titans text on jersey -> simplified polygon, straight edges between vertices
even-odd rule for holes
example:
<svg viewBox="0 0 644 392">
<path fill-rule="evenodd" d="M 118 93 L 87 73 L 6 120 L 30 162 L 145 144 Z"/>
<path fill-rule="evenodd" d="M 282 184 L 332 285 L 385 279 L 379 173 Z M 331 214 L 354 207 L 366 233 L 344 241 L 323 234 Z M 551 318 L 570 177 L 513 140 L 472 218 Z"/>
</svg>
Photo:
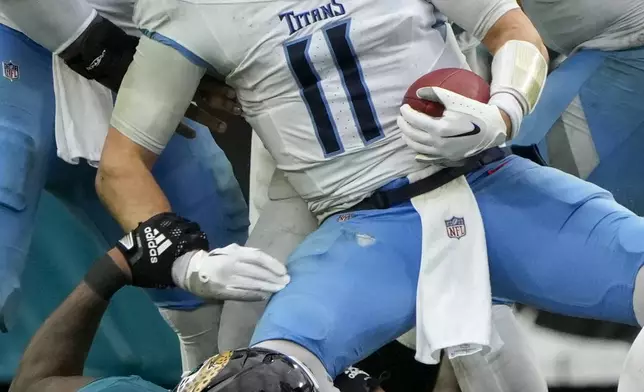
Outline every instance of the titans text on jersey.
<svg viewBox="0 0 644 392">
<path fill-rule="evenodd" d="M 346 13 L 344 6 L 337 0 L 332 0 L 331 2 L 317 8 L 297 13 L 294 11 L 289 11 L 279 14 L 280 20 L 285 20 L 288 25 L 290 34 L 293 34 L 304 27 L 317 22 L 343 15 Z"/>
<path fill-rule="evenodd" d="M 138 0 L 136 13 L 141 28 L 180 42 L 181 52 L 189 52 L 226 77 L 227 83 L 235 89 L 248 121 L 296 190 L 307 202 L 314 215 L 322 217 L 347 208 L 391 181 L 414 173 L 439 170 L 415 160 L 415 152 L 407 147 L 396 124 L 401 101 L 407 89 L 419 77 L 435 68 L 464 67 L 466 62 L 454 40 L 450 40 L 434 26 L 444 24 L 445 17 L 427 0 L 409 0 L 402 7 L 399 0 L 294 0 L 239 2 L 212 0 L 206 2 Z M 178 18 L 164 18 L 169 13 Z"/>
</svg>

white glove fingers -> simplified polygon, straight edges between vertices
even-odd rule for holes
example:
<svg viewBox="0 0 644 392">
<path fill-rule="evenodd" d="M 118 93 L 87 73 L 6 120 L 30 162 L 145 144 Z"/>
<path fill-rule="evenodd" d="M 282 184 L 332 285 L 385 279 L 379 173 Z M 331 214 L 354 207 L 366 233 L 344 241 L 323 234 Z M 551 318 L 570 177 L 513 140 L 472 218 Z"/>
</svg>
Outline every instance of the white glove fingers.
<svg viewBox="0 0 644 392">
<path fill-rule="evenodd" d="M 257 249 L 248 247 L 243 247 L 233 244 L 221 249 L 216 249 L 210 252 L 212 255 L 224 254 L 243 262 L 260 266 L 270 271 L 274 274 L 279 276 L 288 274 L 285 265 L 269 255 Z"/>
<path fill-rule="evenodd" d="M 406 141 L 411 140 L 418 144 L 423 145 L 423 148 L 429 147 L 438 148 L 441 144 L 442 141 L 439 135 L 441 132 L 434 133 L 424 130 L 424 128 L 417 128 L 412 125 L 405 120 L 402 116 L 398 116 L 397 120 L 397 124 L 402 134 Z M 427 119 L 431 119 L 428 115 Z"/>
<path fill-rule="evenodd" d="M 237 289 L 242 290 L 261 291 L 269 293 L 273 293 L 277 292 L 281 290 L 289 283 L 289 278 L 282 284 L 273 283 L 262 280 L 244 276 L 235 276 L 230 279 L 226 286 L 226 290 L 232 290 Z"/>
<path fill-rule="evenodd" d="M 426 87 L 420 88 L 417 92 L 417 96 L 422 99 L 423 99 L 442 104 L 447 109 L 453 106 L 461 106 L 468 101 L 478 102 L 466 97 L 462 95 L 440 87 Z"/>
<path fill-rule="evenodd" d="M 404 120 L 414 127 L 420 129 L 426 130 L 427 129 L 439 129 L 442 125 L 441 118 L 432 117 L 428 115 L 413 109 L 407 103 L 400 108 L 400 113 Z"/>
<path fill-rule="evenodd" d="M 248 249 L 245 253 L 240 255 L 240 258 L 244 263 L 257 266 L 269 271 L 273 274 L 279 276 L 283 276 L 287 275 L 287 270 L 285 265 L 276 259 L 269 255 L 261 251 L 254 249 Z"/>
<path fill-rule="evenodd" d="M 418 98 L 442 104 L 441 96 L 438 94 L 439 91 L 444 89 L 437 87 L 424 87 L 417 89 L 416 94 Z"/>
<path fill-rule="evenodd" d="M 286 285 L 290 278 L 288 274 L 282 275 L 277 275 L 271 271 L 266 269 L 261 266 L 250 264 L 243 262 L 239 262 L 235 267 L 234 276 L 246 277 L 271 283 L 280 284 Z"/>
<path fill-rule="evenodd" d="M 417 141 L 416 138 L 412 138 L 407 134 L 403 132 L 402 137 L 403 141 L 412 149 L 417 152 L 430 157 L 439 157 L 443 155 L 440 152 L 440 148 L 431 144 L 431 141 Z"/>
</svg>

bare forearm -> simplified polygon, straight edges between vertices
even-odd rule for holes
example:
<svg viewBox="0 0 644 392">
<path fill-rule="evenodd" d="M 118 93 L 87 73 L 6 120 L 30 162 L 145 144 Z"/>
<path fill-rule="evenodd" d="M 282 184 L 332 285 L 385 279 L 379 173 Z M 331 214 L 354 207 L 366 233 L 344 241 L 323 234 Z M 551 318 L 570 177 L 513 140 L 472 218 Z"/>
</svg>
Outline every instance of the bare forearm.
<svg viewBox="0 0 644 392">
<path fill-rule="evenodd" d="M 86 276 L 86 284 L 84 280 L 52 314 L 40 328 L 30 342 L 23 356 L 16 376 L 10 388 L 10 392 L 74 392 L 91 382 L 93 378 L 83 376 L 84 365 L 95 335 L 112 294 L 132 280 L 130 268 L 120 251 L 114 248 L 108 252 L 108 256 L 98 261 Z M 113 263 L 117 268 L 109 268 Z M 101 280 L 109 282 L 106 286 Z"/>
<path fill-rule="evenodd" d="M 485 46 L 494 54 L 508 41 L 513 40 L 525 41 L 531 43 L 537 47 L 546 60 L 548 59 L 548 52 L 541 38 L 536 29 L 526 15 L 519 9 L 514 9 L 503 15 L 492 27 L 487 33 L 482 41 Z"/>
<path fill-rule="evenodd" d="M 82 374 L 85 361 L 101 319 L 109 303 L 98 296 L 84 284 L 80 284 L 65 301 L 45 322 L 33 338 L 25 352 L 16 376 L 10 388 L 10 392 L 23 392 L 38 389 L 42 390 L 52 377 L 75 378 L 70 382 L 80 382 L 82 386 L 92 379 L 79 380 Z"/>
<path fill-rule="evenodd" d="M 145 153 L 145 157 L 141 159 L 140 151 L 134 152 L 132 148 L 140 148 L 135 146 L 115 129 L 111 128 L 109 132 L 96 180 L 97 191 L 103 203 L 126 232 L 133 230 L 140 223 L 159 213 L 171 211 L 170 204 L 152 175 L 150 170 L 156 157 L 150 153 Z"/>
<path fill-rule="evenodd" d="M 121 171 L 101 170 L 97 177 L 97 190 L 103 203 L 125 231 L 130 231 L 137 227 L 140 222 L 144 221 L 157 214 L 172 211 L 169 202 L 148 170 L 144 168 L 130 168 L 130 171 Z"/>
</svg>

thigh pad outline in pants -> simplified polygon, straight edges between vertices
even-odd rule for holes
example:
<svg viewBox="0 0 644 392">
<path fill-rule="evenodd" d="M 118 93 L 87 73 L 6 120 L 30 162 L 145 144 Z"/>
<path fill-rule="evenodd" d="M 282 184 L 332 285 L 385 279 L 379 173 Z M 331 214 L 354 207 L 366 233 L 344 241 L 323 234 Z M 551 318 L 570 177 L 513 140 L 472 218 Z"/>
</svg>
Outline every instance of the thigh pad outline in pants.
<svg viewBox="0 0 644 392">
<path fill-rule="evenodd" d="M 53 147 L 54 133 L 54 103 L 51 64 L 51 54 L 22 34 L 0 24 L 0 61 L 3 67 L 11 62 L 18 70 L 17 78 L 11 80 L 0 73 L 0 237 L 2 242 L 0 246 L 0 310 L 10 293 L 19 287 L 19 278 L 25 263 L 33 229 L 36 209 L 46 176 L 48 158 Z"/>
<path fill-rule="evenodd" d="M 597 186 L 555 169 L 540 166 L 523 158 L 511 156 L 500 163 L 495 163 L 468 177 L 483 217 L 486 233 L 493 295 L 498 298 L 507 299 L 556 313 L 577 317 L 598 319 L 636 325 L 632 301 L 635 278 L 644 261 L 644 220 L 614 201 L 610 193 Z"/>
<path fill-rule="evenodd" d="M 269 340 L 286 340 L 294 342 L 309 350 L 321 360 L 329 374 L 333 377 L 410 329 L 415 321 L 415 300 L 421 254 L 421 227 L 420 218 L 410 203 L 386 210 L 361 211 L 348 214 L 340 214 L 329 217 L 318 230 L 309 236 L 289 258 L 288 267 L 292 282 L 287 287 L 272 297 L 252 339 L 252 345 Z"/>
</svg>

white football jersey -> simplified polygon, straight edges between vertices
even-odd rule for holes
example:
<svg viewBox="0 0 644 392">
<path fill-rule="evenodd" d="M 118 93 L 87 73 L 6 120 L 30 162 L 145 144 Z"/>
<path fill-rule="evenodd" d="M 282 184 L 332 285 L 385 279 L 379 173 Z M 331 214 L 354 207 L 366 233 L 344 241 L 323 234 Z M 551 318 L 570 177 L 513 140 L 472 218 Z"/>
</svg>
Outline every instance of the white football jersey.
<svg viewBox="0 0 644 392">
<path fill-rule="evenodd" d="M 100 14 L 127 32 L 128 34 L 138 36 L 140 32 L 132 20 L 133 11 L 136 0 L 77 0 L 87 3 L 95 9 Z M 6 16 L 0 11 L 0 23 L 19 31 L 19 28 Z"/>
<path fill-rule="evenodd" d="M 426 168 L 414 160 L 415 153 L 405 145 L 395 121 L 406 89 L 420 76 L 434 69 L 448 67 L 465 67 L 465 62 L 455 43 L 451 29 L 431 3 L 423 0 L 295 0 L 273 1 L 223 0 L 184 1 L 169 0 L 138 0 L 134 18 L 140 28 L 154 34 L 162 41 L 177 46 L 191 59 L 225 76 L 227 83 L 236 89 L 247 120 L 256 131 L 294 187 L 309 204 L 314 214 L 323 215 L 349 207 L 392 180 Z"/>
<path fill-rule="evenodd" d="M 568 55 L 573 51 L 580 48 L 595 49 L 612 51 L 635 48 L 644 45 L 644 35 L 641 30 L 644 25 L 644 3 L 640 0 L 613 0 L 609 1 L 599 0 L 524 0 L 522 4 L 525 12 L 532 20 L 548 47 L 560 53 Z"/>
<path fill-rule="evenodd" d="M 17 27 L 10 21 L 8 17 L 6 17 L 1 11 L 0 14 L 0 24 L 11 28 L 17 30 Z"/>
<path fill-rule="evenodd" d="M 125 31 L 129 35 L 137 36 L 141 35 L 139 30 L 133 20 L 133 15 L 135 4 L 137 0 L 86 0 L 89 4 L 93 6 L 99 14 L 106 18 Z"/>
</svg>

